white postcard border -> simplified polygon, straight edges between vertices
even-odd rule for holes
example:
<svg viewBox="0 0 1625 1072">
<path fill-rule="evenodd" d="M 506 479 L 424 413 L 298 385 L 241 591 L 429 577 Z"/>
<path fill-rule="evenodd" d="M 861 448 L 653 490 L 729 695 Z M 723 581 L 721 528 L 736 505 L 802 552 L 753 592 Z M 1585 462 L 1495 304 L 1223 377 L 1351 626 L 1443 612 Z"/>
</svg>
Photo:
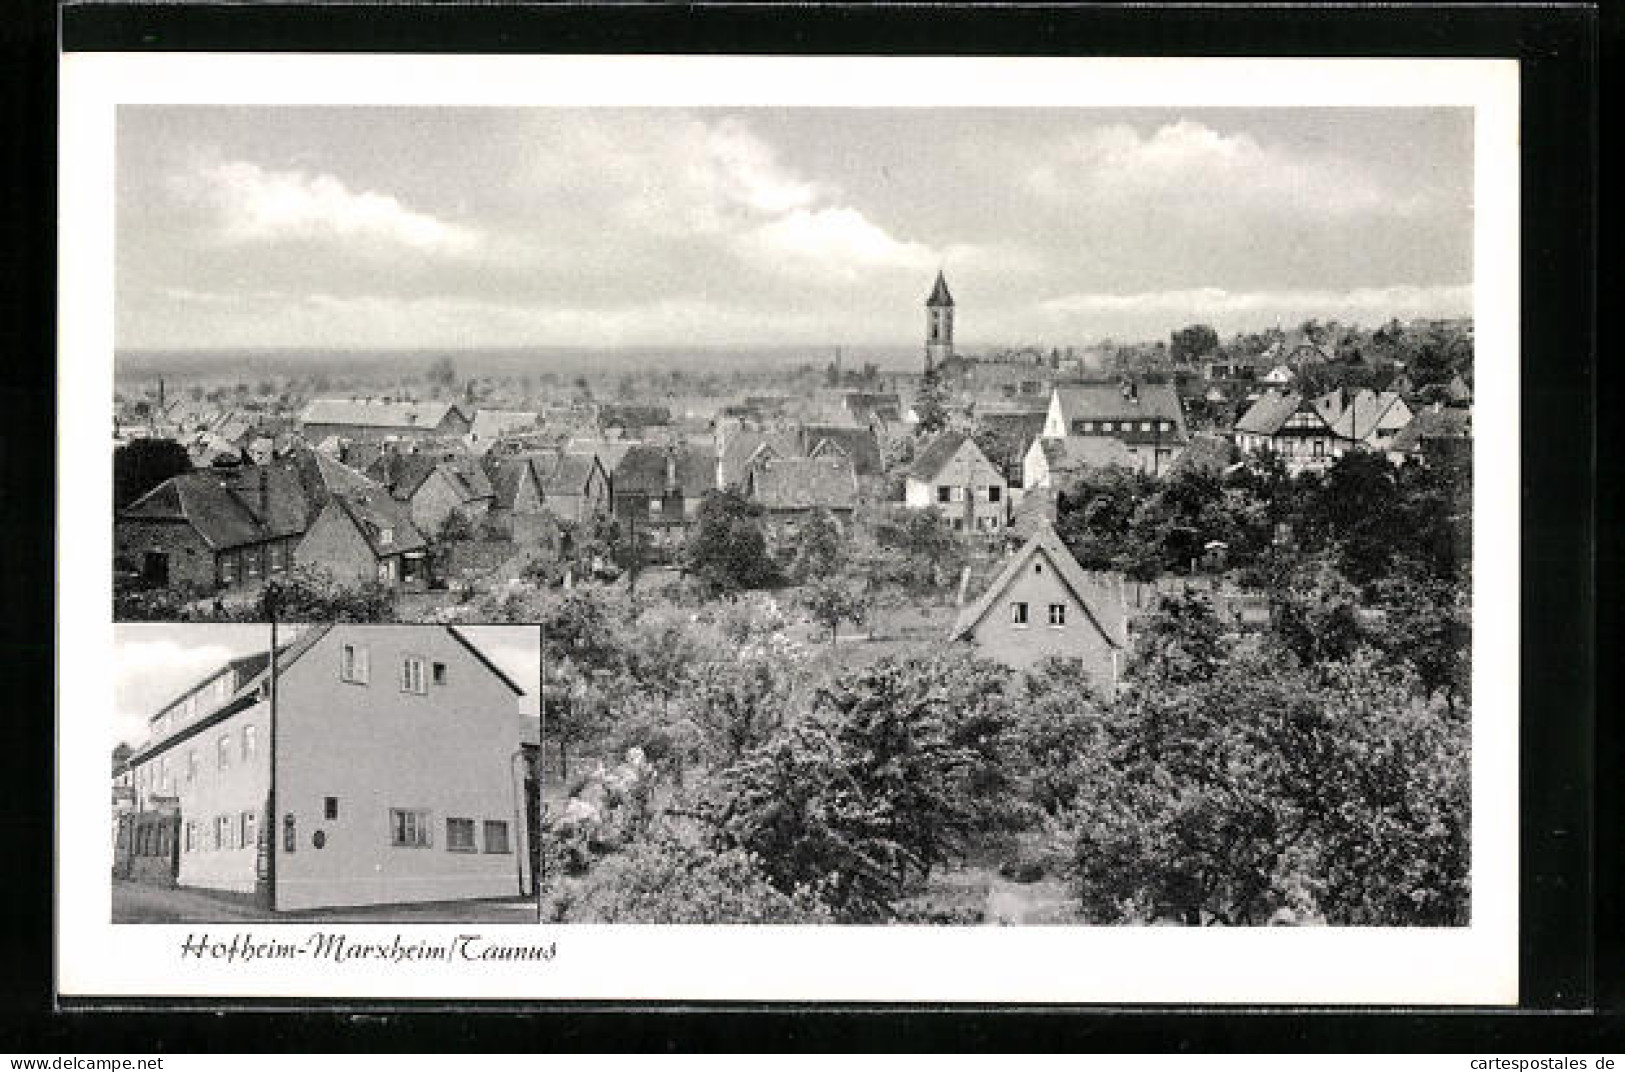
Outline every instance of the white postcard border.
<svg viewBox="0 0 1625 1072">
<path fill-rule="evenodd" d="M 1053 1003 L 1510 1004 L 1517 1000 L 1519 446 L 1518 91 L 1516 63 L 1497 60 L 963 59 L 610 56 L 497 57 L 78 53 L 63 57 L 60 106 L 57 853 L 58 990 L 66 996 L 772 1000 Z M 108 737 L 111 650 L 111 472 L 107 460 L 113 350 L 113 211 L 115 108 L 133 103 L 591 106 L 1193 107 L 1470 107 L 1475 108 L 1475 328 L 1477 344 L 1473 706 L 1472 925 L 1460 929 L 1281 928 L 702 927 L 252 924 L 115 926 L 109 922 Z M 292 941 L 338 931 L 357 941 L 444 941 L 472 932 L 494 942 L 554 943 L 557 955 L 545 962 L 348 962 L 182 959 L 183 942 L 204 932 L 228 943 L 235 934 Z"/>
</svg>

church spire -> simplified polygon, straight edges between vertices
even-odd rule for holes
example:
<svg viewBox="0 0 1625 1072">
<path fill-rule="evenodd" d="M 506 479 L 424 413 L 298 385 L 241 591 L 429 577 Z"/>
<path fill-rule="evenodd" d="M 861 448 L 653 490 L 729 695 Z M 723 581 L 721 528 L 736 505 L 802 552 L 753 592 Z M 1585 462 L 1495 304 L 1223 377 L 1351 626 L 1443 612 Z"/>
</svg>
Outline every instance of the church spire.
<svg viewBox="0 0 1625 1072">
<path fill-rule="evenodd" d="M 954 301 L 948 289 L 943 272 L 939 269 L 934 286 L 925 303 L 927 314 L 927 333 L 925 343 L 925 373 L 930 373 L 953 355 L 953 331 Z"/>
</svg>

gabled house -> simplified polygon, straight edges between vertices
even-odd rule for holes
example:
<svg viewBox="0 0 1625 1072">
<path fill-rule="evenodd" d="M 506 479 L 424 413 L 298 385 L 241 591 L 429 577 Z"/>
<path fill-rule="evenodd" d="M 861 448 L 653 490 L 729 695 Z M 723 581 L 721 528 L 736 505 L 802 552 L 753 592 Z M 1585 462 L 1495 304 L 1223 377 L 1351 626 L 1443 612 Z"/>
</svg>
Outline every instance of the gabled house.
<svg viewBox="0 0 1625 1072">
<path fill-rule="evenodd" d="M 744 490 L 746 495 L 763 506 L 770 520 L 791 527 L 816 510 L 827 510 L 844 524 L 850 521 L 859 499 L 858 480 L 850 459 L 842 453 L 829 456 L 771 459 L 749 472 Z"/>
<path fill-rule="evenodd" d="M 1374 392 L 1368 389 L 1361 389 L 1347 395 L 1342 411 L 1332 422 L 1332 431 L 1342 441 L 1344 451 L 1357 445 L 1385 452 L 1392 442 L 1394 436 L 1412 420 L 1413 412 L 1398 392 Z"/>
<path fill-rule="evenodd" d="M 240 466 L 232 469 L 197 471 L 170 478 L 117 513 L 114 526 L 115 554 L 129 570 L 137 571 L 148 583 L 166 587 L 188 586 L 207 591 L 261 581 L 289 570 L 293 555 L 307 528 L 308 507 L 299 476 L 291 466 Z"/>
<path fill-rule="evenodd" d="M 1283 393 L 1270 390 L 1260 397 L 1236 423 L 1232 433 L 1237 446 L 1244 454 L 1270 450 L 1280 456 L 1291 473 L 1328 467 L 1343 450 L 1333 423 L 1343 414 L 1342 394 L 1336 391 L 1314 398 L 1292 391 Z"/>
<path fill-rule="evenodd" d="M 1004 528 L 1010 516 L 1008 482 L 1001 470 L 991 462 L 968 434 L 956 430 L 940 433 L 921 451 L 907 471 L 905 481 L 905 503 L 911 509 L 934 509 L 958 532 L 992 532 Z"/>
<path fill-rule="evenodd" d="M 393 453 L 382 456 L 370 472 L 396 499 L 409 505 L 413 524 L 422 532 L 429 534 L 438 532 L 452 513 L 457 513 L 473 524 L 483 520 L 494 498 L 491 483 L 476 458 L 466 455 L 426 453 L 408 454 Z"/>
<path fill-rule="evenodd" d="M 828 457 L 838 454 L 848 458 L 856 476 L 860 478 L 880 475 L 882 468 L 882 455 L 878 437 L 872 427 L 852 427 L 808 423 L 802 430 L 801 438 L 808 458 Z"/>
<path fill-rule="evenodd" d="M 802 437 L 793 430 L 761 431 L 740 429 L 724 436 L 717 458 L 717 476 L 716 487 L 720 490 L 744 488 L 752 472 L 769 460 L 793 458 L 805 456 Z"/>
<path fill-rule="evenodd" d="M 564 521 L 585 522 L 597 517 L 607 516 L 612 510 L 612 482 L 598 456 L 561 453 L 550 456 L 551 460 L 538 458 L 538 470 L 542 478 L 543 495 L 550 512 L 557 518 Z"/>
<path fill-rule="evenodd" d="M 704 495 L 715 487 L 715 459 L 707 453 L 690 444 L 672 445 L 636 444 L 625 453 L 610 480 L 614 516 L 649 530 L 673 530 L 693 523 Z"/>
<path fill-rule="evenodd" d="M 1102 698 L 1114 696 L 1129 642 L 1123 584 L 1121 574 L 1085 572 L 1049 524 L 1040 522 L 1024 545 L 1010 556 L 982 593 L 960 611 L 948 639 L 973 644 L 981 654 L 1017 669 L 1027 669 L 1047 657 L 1079 658 Z"/>
<path fill-rule="evenodd" d="M 137 806 L 127 825 L 135 834 L 122 871 L 138 881 L 247 895 L 278 911 L 522 896 L 533 891 L 524 778 L 515 759 L 536 744 L 535 723 L 519 711 L 523 689 L 465 634 L 451 626 L 313 625 L 278 647 L 274 663 L 268 650 L 238 658 L 211 672 L 149 718 L 149 738 L 128 758 Z M 269 738 L 274 701 L 277 738 Z"/>
<path fill-rule="evenodd" d="M 1119 384 L 1101 383 L 1059 386 L 1053 390 L 1043 432 L 1044 438 L 1059 439 L 1071 436 L 1098 436 L 1119 439 L 1127 449 L 1134 468 L 1153 476 L 1161 475 L 1189 439 L 1183 410 L 1175 385 L 1166 383 L 1136 383 L 1127 379 Z"/>
<path fill-rule="evenodd" d="M 1061 438 L 1037 438 L 1033 440 L 1023 460 L 1023 492 L 1051 486 L 1061 487 L 1087 470 L 1114 467 L 1133 469 L 1136 463 L 1127 446 L 1120 439 L 1096 435 L 1080 435 Z"/>
<path fill-rule="evenodd" d="M 1397 464 L 1409 458 L 1438 462 L 1470 461 L 1472 450 L 1472 409 L 1437 406 L 1417 413 L 1408 425 L 1394 436 L 1388 447 L 1388 457 Z"/>
<path fill-rule="evenodd" d="M 328 573 L 339 583 L 351 585 L 376 582 L 392 588 L 424 588 L 429 582 L 426 541 L 413 522 L 406 507 L 380 487 L 356 487 L 332 494 L 322 506 L 294 553 L 297 564 Z"/>
<path fill-rule="evenodd" d="M 1018 499 L 1027 486 L 1024 458 L 1034 443 L 1041 437 L 1048 417 L 1047 410 L 978 412 L 974 420 L 977 440 L 989 458 L 1005 475 L 1013 498 Z"/>
</svg>

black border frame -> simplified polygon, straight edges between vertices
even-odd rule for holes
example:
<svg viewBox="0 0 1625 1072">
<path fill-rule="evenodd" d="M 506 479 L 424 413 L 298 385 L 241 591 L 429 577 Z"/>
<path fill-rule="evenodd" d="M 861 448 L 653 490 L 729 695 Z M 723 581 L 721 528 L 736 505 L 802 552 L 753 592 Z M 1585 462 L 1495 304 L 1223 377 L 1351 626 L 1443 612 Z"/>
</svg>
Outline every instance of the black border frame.
<svg viewBox="0 0 1625 1072">
<path fill-rule="evenodd" d="M 29 810 L 0 812 L 18 882 L 8 884 L 0 1038 L 8 1048 L 161 1050 L 329 1048 L 381 1052 L 435 1048 L 858 1048 L 1401 1049 L 1559 1049 L 1620 1045 L 1620 1020 L 1593 1015 L 1529 1015 L 1527 1011 L 1619 1006 L 1622 971 L 1597 971 L 1599 937 L 1618 955 L 1617 842 L 1593 856 L 1593 815 L 1625 815 L 1611 778 L 1596 779 L 1595 758 L 1620 759 L 1617 733 L 1596 750 L 1596 624 L 1618 613 L 1598 592 L 1619 562 L 1619 506 L 1617 470 L 1600 479 L 1596 468 L 1598 151 L 1601 54 L 1618 59 L 1619 20 L 1591 6 L 1263 7 L 887 6 L 403 6 L 35 4 L 17 21 L 0 21 L 10 80 L 5 113 L 14 130 L 6 168 L 14 191 L 0 248 L 13 262 L 3 285 L 18 355 L 0 389 L 23 434 L 0 439 L 3 639 L 32 703 L 0 721 L 0 750 Z M 39 504 L 54 504 L 56 45 L 70 50 L 748 53 L 853 54 L 1515 57 L 1522 69 L 1523 561 L 1521 919 L 1521 1011 L 1247 1010 L 1208 1007 L 1090 1008 L 604 1004 L 457 1004 L 455 1018 L 424 1015 L 442 1002 L 294 1003 L 295 1018 L 256 1003 L 172 1000 L 124 1004 L 118 1016 L 55 1006 L 51 941 L 53 796 L 48 757 L 53 733 L 52 544 Z M 1614 807 L 1593 813 L 1595 794 Z"/>
</svg>

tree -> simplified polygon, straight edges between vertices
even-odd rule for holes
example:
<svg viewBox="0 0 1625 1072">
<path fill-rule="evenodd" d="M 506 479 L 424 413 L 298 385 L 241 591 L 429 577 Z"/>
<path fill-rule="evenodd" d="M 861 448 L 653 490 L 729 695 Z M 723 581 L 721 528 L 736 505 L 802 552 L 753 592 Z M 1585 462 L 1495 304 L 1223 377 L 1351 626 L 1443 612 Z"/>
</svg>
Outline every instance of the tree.
<svg viewBox="0 0 1625 1072">
<path fill-rule="evenodd" d="M 1135 691 L 1100 722 L 1101 745 L 1081 757 L 1083 773 L 1072 816 L 1076 839 L 1072 881 L 1087 919 L 1098 922 L 1146 921 L 1171 915 L 1189 923 L 1260 924 L 1279 919 L 1347 925 L 1450 925 L 1465 922 L 1467 905 L 1466 729 L 1416 701 L 1406 680 L 1360 656 L 1318 679 L 1269 659 L 1231 659 L 1209 680 Z"/>
<path fill-rule="evenodd" d="M 1186 592 L 1159 597 L 1154 610 L 1139 621 L 1135 629 L 1132 670 L 1136 678 L 1146 682 L 1167 681 L 1186 683 L 1211 679 L 1224 662 L 1227 647 L 1222 640 L 1220 624 L 1208 599 L 1196 593 Z"/>
<path fill-rule="evenodd" d="M 697 522 L 686 546 L 686 568 L 703 580 L 713 593 L 730 593 L 745 589 L 768 587 L 780 581 L 778 570 L 768 551 L 762 524 L 762 507 L 734 491 L 708 491 L 699 509 Z"/>
<path fill-rule="evenodd" d="M 282 620 L 300 622 L 386 622 L 395 620 L 393 591 L 375 580 L 353 585 L 338 581 L 329 571 L 317 567 L 299 566 L 283 578 L 267 583 L 258 600 L 244 607 L 242 611 L 243 620 L 265 621 L 274 615 Z"/>
<path fill-rule="evenodd" d="M 454 390 L 458 382 L 458 374 L 456 366 L 452 358 L 448 356 L 442 356 L 431 362 L 426 373 L 426 377 L 429 382 L 445 390 Z"/>
<path fill-rule="evenodd" d="M 845 566 L 849 551 L 845 533 L 837 519 L 826 509 L 820 508 L 812 512 L 795 533 L 790 559 L 790 574 L 800 583 L 810 579 L 835 576 Z"/>
<path fill-rule="evenodd" d="M 946 520 L 934 510 L 905 510 L 884 517 L 876 524 L 874 533 L 876 545 L 883 555 L 874 563 L 888 574 L 883 578 L 917 590 L 936 588 L 952 582 L 965 564 L 966 550 Z"/>
<path fill-rule="evenodd" d="M 1204 324 L 1195 324 L 1172 332 L 1170 338 L 1170 356 L 1175 363 L 1188 363 L 1211 353 L 1218 348 L 1219 340 L 1217 333 L 1211 326 Z"/>
<path fill-rule="evenodd" d="M 172 439 L 135 439 L 115 449 L 113 456 L 114 509 L 122 509 L 172 477 L 192 471 L 191 459 L 185 447 Z"/>
<path fill-rule="evenodd" d="M 835 577 L 825 575 L 814 580 L 802 594 L 802 603 L 816 623 L 828 631 L 831 645 L 837 642 L 839 625 L 846 620 L 859 625 L 864 619 L 869 605 L 862 594 L 851 590 L 846 583 Z"/>
<path fill-rule="evenodd" d="M 933 435 L 946 428 L 949 416 L 946 390 L 937 371 L 932 369 L 923 375 L 914 404 L 915 413 L 918 420 L 916 427 L 916 435 Z"/>
</svg>

